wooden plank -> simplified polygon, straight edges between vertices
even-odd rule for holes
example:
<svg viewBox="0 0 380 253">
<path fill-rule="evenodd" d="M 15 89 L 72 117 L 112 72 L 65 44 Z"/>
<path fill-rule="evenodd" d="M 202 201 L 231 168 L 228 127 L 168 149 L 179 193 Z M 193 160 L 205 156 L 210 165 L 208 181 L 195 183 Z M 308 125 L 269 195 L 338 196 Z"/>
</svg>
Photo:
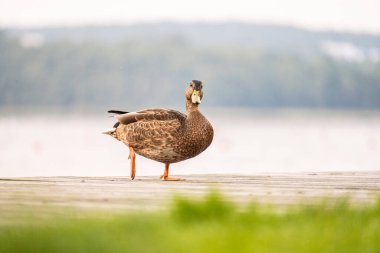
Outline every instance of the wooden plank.
<svg viewBox="0 0 380 253">
<path fill-rule="evenodd" d="M 169 204 L 174 194 L 179 194 L 186 197 L 200 197 L 208 193 L 212 189 L 218 190 L 230 201 L 244 205 L 253 201 L 259 204 L 268 204 L 279 206 L 297 204 L 311 204 L 320 198 L 335 199 L 347 196 L 352 204 L 369 204 L 375 202 L 380 195 L 380 171 L 370 172 L 341 172 L 305 173 L 273 173 L 250 175 L 185 175 L 181 177 L 187 180 L 176 182 L 164 182 L 157 178 L 148 176 L 138 177 L 133 181 L 125 177 L 44 177 L 22 178 L 0 178 L 0 218 L 14 217 L 17 210 L 26 209 L 32 210 L 36 208 L 41 212 L 52 210 L 51 207 L 64 207 L 85 210 L 101 210 L 112 211 L 165 209 Z M 57 212 L 57 208 L 53 211 Z"/>
</svg>

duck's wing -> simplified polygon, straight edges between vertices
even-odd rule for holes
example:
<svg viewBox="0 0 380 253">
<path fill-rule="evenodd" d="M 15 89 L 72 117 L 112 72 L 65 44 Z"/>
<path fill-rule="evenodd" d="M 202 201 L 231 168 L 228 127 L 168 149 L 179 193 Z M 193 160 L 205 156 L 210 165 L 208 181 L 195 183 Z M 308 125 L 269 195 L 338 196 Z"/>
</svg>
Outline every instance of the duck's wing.
<svg viewBox="0 0 380 253">
<path fill-rule="evenodd" d="M 147 109 L 137 112 L 133 112 L 115 115 L 115 118 L 122 124 L 127 125 L 133 123 L 142 121 L 143 122 L 149 122 L 153 123 L 155 121 L 176 121 L 181 124 L 186 120 L 186 115 L 178 111 L 169 109 L 164 109 L 158 108 L 160 109 Z"/>
<path fill-rule="evenodd" d="M 180 136 L 184 128 L 186 119 L 186 115 L 175 110 L 165 109 L 148 109 L 137 112 L 132 112 L 124 114 L 115 115 L 115 117 L 121 124 L 121 128 L 117 128 L 123 132 L 124 139 L 132 146 L 137 147 L 159 146 L 172 141 Z"/>
</svg>

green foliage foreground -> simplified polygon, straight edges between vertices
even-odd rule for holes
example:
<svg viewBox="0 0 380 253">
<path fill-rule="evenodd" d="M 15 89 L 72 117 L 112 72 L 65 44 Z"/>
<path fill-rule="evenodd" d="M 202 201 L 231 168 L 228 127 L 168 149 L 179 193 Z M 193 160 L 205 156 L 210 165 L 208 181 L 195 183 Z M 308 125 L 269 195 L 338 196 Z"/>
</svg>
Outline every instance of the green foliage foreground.
<svg viewBox="0 0 380 253">
<path fill-rule="evenodd" d="M 173 206 L 167 211 L 105 215 L 94 214 L 84 218 L 69 219 L 64 217 L 58 217 L 38 222 L 24 222 L 20 224 L 0 225 L 0 252 L 8 253 L 17 252 L 93 252 L 220 252 L 319 252 L 361 252 L 380 252 L 380 200 L 375 205 L 362 207 L 350 207 L 344 200 L 334 204 L 321 204 L 314 206 L 298 206 L 279 211 L 272 208 L 265 208 L 251 205 L 243 211 L 223 200 L 219 195 L 212 194 L 200 201 L 177 198 Z"/>
</svg>

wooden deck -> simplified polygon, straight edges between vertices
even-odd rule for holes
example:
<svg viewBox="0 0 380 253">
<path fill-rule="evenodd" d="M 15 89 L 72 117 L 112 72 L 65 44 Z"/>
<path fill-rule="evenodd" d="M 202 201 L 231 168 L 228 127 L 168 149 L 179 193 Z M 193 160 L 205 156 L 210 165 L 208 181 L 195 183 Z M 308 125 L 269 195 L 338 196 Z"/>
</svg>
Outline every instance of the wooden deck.
<svg viewBox="0 0 380 253">
<path fill-rule="evenodd" d="M 276 174 L 274 173 L 250 175 L 185 175 L 181 177 L 187 180 L 176 182 L 164 182 L 155 177 L 138 177 L 133 181 L 126 177 L 46 177 L 24 178 L 0 178 L 0 216 L 4 217 L 13 215 L 19 209 L 30 209 L 49 210 L 50 207 L 67 207 L 76 209 L 116 211 L 165 208 L 172 199 L 173 194 L 181 194 L 182 196 L 197 197 L 205 195 L 212 189 L 217 189 L 231 201 L 241 204 L 248 203 L 252 200 L 260 204 L 287 205 L 302 203 L 306 204 L 315 203 L 317 199 L 325 198 L 332 199 L 340 197 L 348 197 L 353 204 L 360 204 L 373 203 L 380 195 L 380 172 L 351 172 L 299 173 Z"/>
</svg>

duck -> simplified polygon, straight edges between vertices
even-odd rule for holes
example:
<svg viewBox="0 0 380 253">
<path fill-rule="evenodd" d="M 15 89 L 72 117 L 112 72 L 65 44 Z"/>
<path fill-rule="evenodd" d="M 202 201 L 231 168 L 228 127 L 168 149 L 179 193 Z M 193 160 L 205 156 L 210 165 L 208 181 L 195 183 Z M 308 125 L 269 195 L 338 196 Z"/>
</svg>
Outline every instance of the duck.
<svg viewBox="0 0 380 253">
<path fill-rule="evenodd" d="M 112 113 L 117 121 L 111 129 L 102 133 L 109 135 L 125 144 L 129 150 L 130 168 L 131 172 L 130 174 L 132 181 L 135 177 L 136 173 L 136 154 L 144 157 L 165 164 L 164 172 L 160 178 L 165 181 L 177 181 L 183 179 L 179 178 L 169 177 L 169 165 L 195 157 L 207 149 L 212 142 L 214 134 L 213 126 L 200 111 L 199 107 L 203 98 L 203 85 L 201 81 L 192 79 L 185 89 L 186 114 L 180 112 L 172 109 L 160 108 L 146 109 L 135 112 L 131 112 L 115 110 L 109 110 L 108 113 Z"/>
</svg>

